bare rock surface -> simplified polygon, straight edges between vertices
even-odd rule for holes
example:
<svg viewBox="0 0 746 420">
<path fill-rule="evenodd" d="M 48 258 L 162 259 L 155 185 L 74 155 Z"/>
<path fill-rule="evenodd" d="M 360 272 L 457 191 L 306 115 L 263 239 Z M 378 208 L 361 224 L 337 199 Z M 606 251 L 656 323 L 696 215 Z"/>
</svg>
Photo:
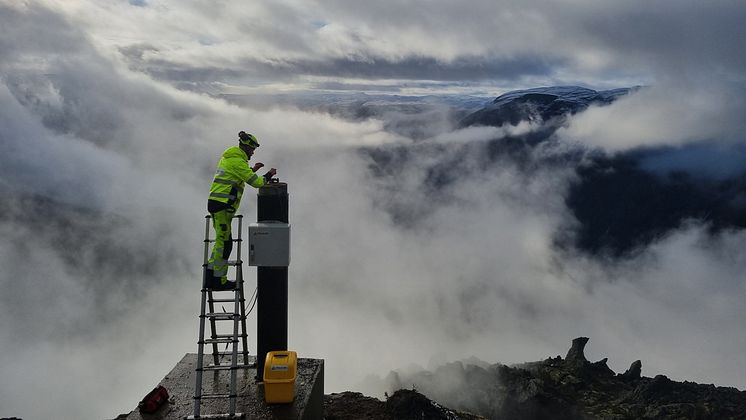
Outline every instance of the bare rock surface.
<svg viewBox="0 0 746 420">
<path fill-rule="evenodd" d="M 414 390 L 402 390 L 397 391 L 384 401 L 354 392 L 346 392 L 326 395 L 324 402 L 324 419 L 329 420 L 413 420 L 417 419 L 440 420 L 476 420 L 485 419 L 483 417 L 463 412 L 459 412 L 442 406 Z"/>
<path fill-rule="evenodd" d="M 606 358 L 596 362 L 588 361 L 584 353 L 588 337 L 579 337 L 574 340 L 565 358 L 558 357 L 512 366 L 498 364 L 483 366 L 459 362 L 450 363 L 434 370 L 411 373 L 397 372 L 386 377 L 395 389 L 416 385 L 417 391 L 397 391 L 385 402 L 373 403 L 377 408 L 373 417 L 333 417 L 340 409 L 338 402 L 325 401 L 332 419 L 355 418 L 367 419 L 442 418 L 478 418 L 474 417 L 449 417 L 448 412 L 465 412 L 497 420 L 584 420 L 597 419 L 620 420 L 647 419 L 746 419 L 746 392 L 733 388 L 689 382 L 676 382 L 660 374 L 652 378 L 642 376 L 642 363 L 637 359 L 625 373 L 617 374 L 608 367 Z M 365 407 L 365 401 L 355 407 Z"/>
<path fill-rule="evenodd" d="M 630 368 L 620 376 L 624 379 L 633 380 L 640 379 L 642 366 L 641 361 L 637 360 L 630 365 Z"/>
<path fill-rule="evenodd" d="M 584 349 L 589 339 L 588 337 L 579 337 L 572 340 L 572 344 L 565 358 L 566 362 L 576 362 L 580 363 L 587 362 L 587 360 L 584 354 Z"/>
</svg>

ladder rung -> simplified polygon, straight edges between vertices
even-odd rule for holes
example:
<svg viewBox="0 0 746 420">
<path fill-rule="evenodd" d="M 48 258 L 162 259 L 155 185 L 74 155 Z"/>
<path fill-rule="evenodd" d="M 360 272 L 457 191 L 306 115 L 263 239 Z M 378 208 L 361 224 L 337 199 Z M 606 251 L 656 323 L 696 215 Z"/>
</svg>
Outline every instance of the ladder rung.
<svg viewBox="0 0 746 420">
<path fill-rule="evenodd" d="M 226 398 L 237 397 L 237 395 L 225 394 L 204 394 L 199 397 L 194 396 L 194 399 L 213 399 Z"/>
<path fill-rule="evenodd" d="M 228 292 L 233 292 L 237 290 L 236 288 L 232 288 L 228 289 L 208 289 L 214 292 L 219 292 L 223 291 Z M 228 278 L 227 280 L 231 283 L 237 283 L 237 279 L 232 279 Z"/>
<path fill-rule="evenodd" d="M 229 266 L 237 266 L 242 264 L 243 262 L 243 260 L 229 260 L 225 263 Z M 202 267 L 205 268 L 208 266 L 208 263 L 206 262 L 202 264 Z"/>
<path fill-rule="evenodd" d="M 234 420 L 239 419 L 243 419 L 245 418 L 243 413 L 238 412 L 232 415 L 230 414 L 203 414 L 198 417 L 190 416 L 186 417 L 187 420 L 209 420 L 226 419 L 230 419 Z"/>
<path fill-rule="evenodd" d="M 224 351 L 220 351 L 216 353 L 209 353 L 212 354 L 217 354 L 221 356 L 229 356 L 233 354 L 233 350 L 228 350 Z M 241 338 L 245 337 L 249 337 L 245 334 L 239 334 L 235 337 Z M 239 348 L 238 350 L 238 354 L 239 356 L 243 354 L 243 350 Z M 233 337 L 233 335 L 231 334 L 226 334 L 224 338 Z M 245 352 L 248 353 L 248 351 Z"/>
<path fill-rule="evenodd" d="M 203 367 L 202 370 L 209 370 L 218 371 L 234 369 L 245 369 L 249 368 L 253 366 L 253 364 L 247 364 L 238 362 L 234 368 L 232 365 L 223 364 L 215 365 L 213 364 Z M 240 357 L 240 352 L 239 355 Z"/>
<path fill-rule="evenodd" d="M 236 342 L 237 344 L 238 340 L 233 339 L 232 334 L 230 337 L 222 338 L 213 338 L 205 339 L 202 344 L 218 344 L 225 343 L 227 344 Z"/>
<path fill-rule="evenodd" d="M 230 370 L 234 368 L 233 366 L 229 365 L 211 365 L 209 366 L 203 367 L 202 369 L 206 371 L 217 371 Z M 239 369 L 239 368 L 238 364 L 235 368 L 235 369 Z"/>
<path fill-rule="evenodd" d="M 232 283 L 232 288 L 223 289 L 221 288 L 204 288 L 201 290 L 208 291 L 213 293 L 228 292 L 236 292 L 239 290 L 236 286 L 237 282 L 235 279 L 228 279 L 229 282 Z M 233 302 L 235 298 L 231 299 L 230 298 L 230 302 Z"/>
<path fill-rule="evenodd" d="M 233 354 L 233 350 L 226 350 L 224 351 L 220 351 L 216 353 L 205 353 L 205 355 L 211 355 L 216 354 L 219 356 L 232 356 Z M 238 354 L 240 357 L 243 353 L 243 349 L 239 348 L 238 350 Z M 238 337 L 246 337 L 246 334 L 239 334 Z M 248 351 L 245 353 L 249 353 Z"/>
<path fill-rule="evenodd" d="M 256 368 L 256 364 L 247 364 L 239 363 L 235 368 L 235 370 L 239 370 Z M 208 367 L 202 368 L 204 372 L 205 371 L 227 371 L 231 370 L 232 366 L 227 366 L 219 369 L 214 367 Z"/>
<path fill-rule="evenodd" d="M 237 369 L 247 369 L 256 368 L 256 363 L 246 363 L 240 360 L 240 357 L 237 363 Z"/>
<path fill-rule="evenodd" d="M 240 315 L 235 313 L 227 313 L 220 312 L 216 313 L 207 313 L 203 316 L 207 318 L 212 318 L 216 320 L 232 320 L 236 317 L 240 317 Z"/>
<path fill-rule="evenodd" d="M 209 355 L 211 356 L 216 354 L 219 356 L 224 356 L 233 357 L 233 351 L 231 350 L 227 350 L 225 351 L 220 351 L 216 353 L 205 353 L 205 355 Z M 238 349 L 238 355 L 239 359 L 243 354 L 243 350 L 242 349 Z M 243 336 L 239 334 L 238 337 L 240 338 L 246 336 Z"/>
<path fill-rule="evenodd" d="M 221 352 L 217 352 L 216 354 L 218 355 L 225 356 L 232 356 L 233 352 L 231 351 L 225 351 Z M 237 356 L 242 356 L 244 352 L 242 351 L 244 350 L 240 350 L 237 352 Z M 212 354 L 214 353 L 209 353 Z M 241 336 L 240 334 L 239 336 Z"/>
<path fill-rule="evenodd" d="M 225 298 L 223 299 L 212 299 L 211 301 L 214 303 L 233 303 L 235 302 L 235 298 Z M 239 302 L 243 302 L 246 300 L 244 299 L 239 299 Z"/>
</svg>

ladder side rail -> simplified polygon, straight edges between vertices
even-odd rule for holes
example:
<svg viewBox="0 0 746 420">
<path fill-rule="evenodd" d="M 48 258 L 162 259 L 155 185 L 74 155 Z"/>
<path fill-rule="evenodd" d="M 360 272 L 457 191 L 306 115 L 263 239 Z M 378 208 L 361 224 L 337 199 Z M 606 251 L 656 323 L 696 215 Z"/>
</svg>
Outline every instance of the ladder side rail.
<svg viewBox="0 0 746 420">
<path fill-rule="evenodd" d="M 243 215 L 236 215 L 235 218 L 238 218 L 238 223 L 237 244 L 237 259 L 240 263 L 242 256 L 242 223 Z"/>
<path fill-rule="evenodd" d="M 196 378 L 194 398 L 194 418 L 200 418 L 200 408 L 202 393 L 202 375 L 204 348 L 204 317 L 207 294 L 204 282 L 207 268 L 209 245 L 209 227 L 211 216 L 209 215 L 205 217 L 205 235 L 203 257 L 203 281 L 201 295 L 201 315 L 199 323 L 199 329 L 198 348 L 196 374 Z"/>
<path fill-rule="evenodd" d="M 212 344 L 213 364 L 219 364 L 219 350 L 218 343 L 214 342 Z M 216 339 L 218 334 L 216 321 L 214 317 L 210 317 L 210 322 L 211 338 Z M 213 300 L 213 291 L 208 289 L 208 297 L 209 313 L 215 313 L 215 306 Z M 202 315 L 204 318 L 205 314 L 203 311 Z"/>
<path fill-rule="evenodd" d="M 206 224 L 205 235 L 205 259 L 204 261 L 205 271 L 208 263 L 208 259 L 209 251 L 208 253 L 209 235 L 209 224 Z M 213 363 L 218 365 L 219 361 L 219 358 L 217 354 L 219 350 L 217 343 L 212 343 Z M 214 307 L 213 296 L 212 290 L 208 290 L 209 313 L 215 313 Z M 216 338 L 217 331 L 216 330 L 217 327 L 214 319 L 210 318 L 210 324 L 211 338 Z M 204 311 L 200 315 L 204 317 L 205 313 Z M 209 219 L 213 218 L 211 216 L 205 216 Z M 204 338 L 204 334 L 200 337 Z"/>
<path fill-rule="evenodd" d="M 246 314 L 244 288 L 243 278 L 242 271 L 242 266 L 239 266 L 238 268 L 240 275 L 240 279 L 241 281 L 239 289 L 239 306 L 241 326 L 242 347 L 243 361 L 243 365 L 249 367 L 249 356 L 246 321 L 247 316 Z"/>
<path fill-rule="evenodd" d="M 230 378 L 230 409 L 229 411 L 230 415 L 234 415 L 236 411 L 237 383 L 238 348 L 239 342 L 238 338 L 239 322 L 240 322 L 239 315 L 239 297 L 240 295 L 238 289 L 235 292 L 234 316 L 233 323 L 233 342 Z"/>
<path fill-rule="evenodd" d="M 240 288 L 242 287 L 241 268 L 242 263 L 241 258 L 242 230 L 242 215 L 238 215 L 237 255 L 238 264 L 236 267 L 236 272 L 237 276 L 236 283 L 237 288 L 234 292 L 233 344 L 232 353 L 231 369 L 229 406 L 229 414 L 234 416 L 236 411 L 237 385 L 237 373 L 238 343 L 238 334 L 240 318 L 239 315 L 239 308 L 242 306 L 240 302 Z"/>
<path fill-rule="evenodd" d="M 200 408 L 202 393 L 203 358 L 204 356 L 204 334 L 205 324 L 204 317 L 200 317 L 199 337 L 198 346 L 195 392 L 194 397 L 194 414 L 195 418 L 199 418 L 200 414 Z M 205 289 L 203 289 L 201 295 L 202 296 L 201 303 L 201 313 L 204 314 L 205 309 L 205 305 L 207 298 Z"/>
<path fill-rule="evenodd" d="M 209 227 L 212 216 L 208 214 L 205 218 L 205 237 L 204 241 L 203 264 L 203 269 L 207 269 L 209 250 L 209 243 L 210 239 L 209 234 Z"/>
<path fill-rule="evenodd" d="M 237 267 L 237 284 L 239 288 L 239 310 L 234 313 L 240 313 L 242 341 L 243 365 L 249 366 L 247 331 L 246 324 L 245 301 L 244 288 L 242 250 L 242 224 L 243 216 L 239 214 L 238 229 L 237 258 L 239 264 Z"/>
</svg>

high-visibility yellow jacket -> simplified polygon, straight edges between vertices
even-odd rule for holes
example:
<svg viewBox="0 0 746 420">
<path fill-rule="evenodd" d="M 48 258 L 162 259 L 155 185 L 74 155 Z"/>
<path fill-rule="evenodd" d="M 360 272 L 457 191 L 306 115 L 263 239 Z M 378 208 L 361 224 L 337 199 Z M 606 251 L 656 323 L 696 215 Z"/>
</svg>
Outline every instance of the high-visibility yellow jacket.
<svg viewBox="0 0 746 420">
<path fill-rule="evenodd" d="M 209 200 L 221 202 L 226 204 L 236 210 L 239 208 L 241 199 L 243 193 L 245 182 L 253 187 L 258 188 L 265 185 L 265 178 L 255 173 L 248 164 L 248 155 L 236 145 L 225 150 L 218 164 L 216 172 L 210 190 Z"/>
</svg>

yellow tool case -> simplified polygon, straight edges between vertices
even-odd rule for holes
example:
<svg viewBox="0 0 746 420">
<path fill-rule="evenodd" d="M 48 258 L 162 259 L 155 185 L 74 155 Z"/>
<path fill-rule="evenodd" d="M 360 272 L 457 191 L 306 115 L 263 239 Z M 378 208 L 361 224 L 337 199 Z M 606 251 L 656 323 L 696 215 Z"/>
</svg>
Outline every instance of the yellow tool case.
<svg viewBox="0 0 746 420">
<path fill-rule="evenodd" d="M 265 401 L 270 404 L 275 403 L 289 403 L 293 401 L 295 396 L 295 385 L 297 373 L 297 355 L 295 351 L 273 351 L 267 353 L 264 368 L 264 383 Z"/>
</svg>

